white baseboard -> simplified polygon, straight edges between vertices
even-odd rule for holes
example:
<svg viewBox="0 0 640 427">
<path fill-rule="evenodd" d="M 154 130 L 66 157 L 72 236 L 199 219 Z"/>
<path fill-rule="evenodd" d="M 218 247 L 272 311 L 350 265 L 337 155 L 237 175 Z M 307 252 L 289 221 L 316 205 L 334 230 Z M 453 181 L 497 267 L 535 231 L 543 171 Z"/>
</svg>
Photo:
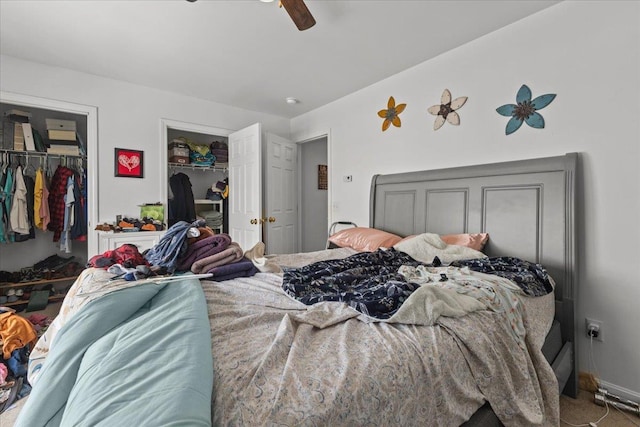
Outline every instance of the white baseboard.
<svg viewBox="0 0 640 427">
<path fill-rule="evenodd" d="M 599 385 L 610 393 L 618 396 L 622 398 L 630 400 L 635 402 L 640 403 L 640 393 L 634 391 L 629 389 L 627 389 L 605 381 L 599 380 Z"/>
</svg>

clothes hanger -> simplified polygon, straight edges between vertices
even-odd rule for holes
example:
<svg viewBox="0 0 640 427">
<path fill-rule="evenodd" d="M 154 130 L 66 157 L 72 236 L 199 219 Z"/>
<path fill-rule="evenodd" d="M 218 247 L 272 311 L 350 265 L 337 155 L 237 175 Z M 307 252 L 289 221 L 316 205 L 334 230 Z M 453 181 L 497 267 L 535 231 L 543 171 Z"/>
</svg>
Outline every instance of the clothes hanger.
<svg viewBox="0 0 640 427">
<path fill-rule="evenodd" d="M 31 176 L 35 175 L 36 171 L 35 167 L 33 166 L 29 160 L 29 153 L 25 154 L 25 165 L 23 169 L 23 175 L 27 175 Z"/>
<path fill-rule="evenodd" d="M 80 175 L 84 175 L 84 162 L 82 158 L 76 158 L 76 166 L 80 174 Z"/>
<path fill-rule="evenodd" d="M 51 163 L 49 158 L 48 155 L 45 155 L 46 169 L 45 173 L 47 177 L 51 177 L 52 175 L 51 167 Z"/>
</svg>

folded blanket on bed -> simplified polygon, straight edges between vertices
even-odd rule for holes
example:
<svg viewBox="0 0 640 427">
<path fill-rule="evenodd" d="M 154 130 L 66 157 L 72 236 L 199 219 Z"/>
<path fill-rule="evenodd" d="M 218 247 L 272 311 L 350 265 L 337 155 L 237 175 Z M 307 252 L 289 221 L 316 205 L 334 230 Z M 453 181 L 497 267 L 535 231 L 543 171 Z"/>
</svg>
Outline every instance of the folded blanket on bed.
<svg viewBox="0 0 640 427">
<path fill-rule="evenodd" d="M 187 247 L 187 249 L 184 254 L 178 258 L 177 269 L 181 271 L 187 271 L 191 269 L 193 263 L 204 258 L 217 254 L 228 248 L 231 243 L 231 237 L 225 233 L 213 235 L 197 241 Z"/>
<path fill-rule="evenodd" d="M 229 280 L 241 277 L 249 277 L 255 275 L 258 271 L 258 270 L 251 261 L 243 257 L 241 260 L 232 263 L 214 267 L 204 272 L 213 274 L 212 280 L 219 281 Z"/>
<path fill-rule="evenodd" d="M 210 272 L 213 268 L 237 262 L 241 260 L 243 256 L 243 252 L 238 243 L 234 242 L 231 242 L 226 249 L 214 254 L 196 260 L 191 266 L 191 271 L 197 274 Z"/>
</svg>

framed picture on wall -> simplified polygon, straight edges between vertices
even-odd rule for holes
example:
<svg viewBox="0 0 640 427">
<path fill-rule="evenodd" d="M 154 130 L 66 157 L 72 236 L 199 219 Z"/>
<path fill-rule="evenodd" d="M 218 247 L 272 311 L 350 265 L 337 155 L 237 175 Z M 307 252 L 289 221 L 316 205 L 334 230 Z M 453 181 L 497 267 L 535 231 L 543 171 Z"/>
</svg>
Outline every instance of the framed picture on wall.
<svg viewBox="0 0 640 427">
<path fill-rule="evenodd" d="M 327 190 L 328 188 L 328 169 L 327 165 L 318 165 L 318 189 L 321 190 Z"/>
<path fill-rule="evenodd" d="M 115 148 L 115 177 L 122 177 L 143 178 L 143 151 L 120 148 Z"/>
</svg>

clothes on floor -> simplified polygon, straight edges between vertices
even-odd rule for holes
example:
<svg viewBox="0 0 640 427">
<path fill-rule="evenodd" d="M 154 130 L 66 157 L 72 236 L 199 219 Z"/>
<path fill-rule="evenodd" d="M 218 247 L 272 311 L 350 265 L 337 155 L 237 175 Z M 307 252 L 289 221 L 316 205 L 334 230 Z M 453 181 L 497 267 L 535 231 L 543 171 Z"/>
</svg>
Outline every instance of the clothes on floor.
<svg viewBox="0 0 640 427">
<path fill-rule="evenodd" d="M 3 344 L 2 355 L 4 359 L 10 359 L 14 350 L 36 343 L 37 338 L 37 334 L 32 324 L 26 319 L 12 312 L 0 313 L 0 338 L 2 338 Z"/>
</svg>

